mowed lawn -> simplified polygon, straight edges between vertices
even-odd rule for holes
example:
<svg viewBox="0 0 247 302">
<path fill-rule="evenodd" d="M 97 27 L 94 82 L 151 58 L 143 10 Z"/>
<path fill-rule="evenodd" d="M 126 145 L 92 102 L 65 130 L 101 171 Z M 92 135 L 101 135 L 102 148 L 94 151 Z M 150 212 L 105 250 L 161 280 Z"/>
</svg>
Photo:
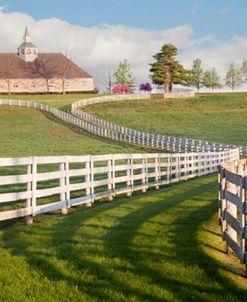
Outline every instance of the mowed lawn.
<svg viewBox="0 0 247 302">
<path fill-rule="evenodd" d="M 216 176 L 208 176 L 160 190 L 137 195 L 129 199 L 124 198 L 108 203 L 99 203 L 90 209 L 78 208 L 67 216 L 56 214 L 42 215 L 35 218 L 35 223 L 31 226 L 24 226 L 20 222 L 1 228 L 0 235 L 0 300 L 5 301 L 131 301 L 218 301 L 247 301 L 246 279 L 239 275 L 243 268 L 235 257 L 225 255 L 216 215 Z"/>
<path fill-rule="evenodd" d="M 144 194 L 136 194 L 131 198 L 122 197 L 110 202 L 96 202 L 90 210 L 79 206 L 71 209 L 69 216 L 63 216 L 58 212 L 49 213 L 35 217 L 33 226 L 25 226 L 22 220 L 0 223 L 0 301 L 125 301 L 247 301 L 246 279 L 242 277 L 243 267 L 233 255 L 228 256 L 224 253 L 225 245 L 221 238 L 220 228 L 217 224 L 217 180 L 215 175 L 196 179 Z M 144 152 L 145 150 L 104 140 L 79 131 L 47 114 L 32 109 L 0 106 L 0 138 L 1 144 L 0 157 L 16 157 L 38 155 L 71 155 Z M 57 107 L 69 105 L 73 101 L 64 99 L 57 101 Z M 53 95 L 47 103 L 54 104 Z"/>
<path fill-rule="evenodd" d="M 169 100 L 157 99 L 138 101 L 126 101 L 100 104 L 88 106 L 84 109 L 88 112 L 105 119 L 118 124 L 129 127 L 150 132 L 208 140 L 225 143 L 232 143 L 242 145 L 247 145 L 247 129 L 246 125 L 247 117 L 247 93 L 225 93 L 221 94 L 202 94 L 194 98 L 188 99 L 180 99 Z"/>
<path fill-rule="evenodd" d="M 33 109 L 4 106 L 0 106 L 0 140 L 1 144 L 0 149 L 0 157 L 13 157 L 34 156 L 67 155 L 101 154 L 116 153 L 141 152 L 145 152 L 145 150 L 132 146 L 126 145 L 90 135 L 77 128 L 64 123 L 58 119 L 55 119 L 52 115 L 38 111 Z"/>
</svg>

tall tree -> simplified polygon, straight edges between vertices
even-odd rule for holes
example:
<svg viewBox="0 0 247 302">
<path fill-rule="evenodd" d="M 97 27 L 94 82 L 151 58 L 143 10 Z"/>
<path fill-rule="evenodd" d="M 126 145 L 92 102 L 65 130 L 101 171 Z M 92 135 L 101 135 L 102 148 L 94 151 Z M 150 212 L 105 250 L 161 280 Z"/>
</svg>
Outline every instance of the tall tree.
<svg viewBox="0 0 247 302">
<path fill-rule="evenodd" d="M 217 88 L 223 87 L 222 86 L 220 81 L 220 77 L 217 72 L 214 66 L 213 68 L 205 72 L 203 76 L 203 86 L 205 86 L 207 88 L 211 88 L 213 90 Z"/>
<path fill-rule="evenodd" d="M 239 67 L 233 63 L 231 63 L 227 71 L 225 79 L 225 84 L 233 90 L 231 91 L 234 91 L 236 87 L 240 86 L 241 85 L 243 81 L 242 82 L 241 72 Z"/>
<path fill-rule="evenodd" d="M 154 84 L 160 85 L 164 85 L 165 92 L 172 92 L 172 84 L 180 84 L 186 86 L 189 84 L 189 71 L 184 68 L 176 59 L 176 57 L 178 54 L 177 49 L 174 45 L 170 44 L 165 44 L 158 53 L 153 56 L 155 62 L 150 65 L 151 78 Z"/>
<path fill-rule="evenodd" d="M 110 95 L 112 92 L 113 83 L 112 76 L 111 72 L 109 70 L 108 77 L 105 81 L 104 83 L 107 90 Z"/>
<path fill-rule="evenodd" d="M 196 88 L 199 93 L 200 88 L 203 87 L 203 79 L 204 73 L 202 67 L 202 63 L 201 59 L 198 58 L 193 61 L 192 71 L 191 69 L 191 75 L 190 79 L 191 83 L 192 86 L 196 87 Z"/>
<path fill-rule="evenodd" d="M 5 58 L 5 61 L 3 61 L 1 66 L 0 69 L 0 79 L 4 80 L 6 83 L 8 91 L 8 95 L 11 95 L 11 79 L 13 74 L 14 66 L 13 61 L 12 63 L 11 55 L 7 54 Z"/>
<path fill-rule="evenodd" d="M 134 78 L 133 73 L 131 69 L 131 67 L 127 59 L 122 60 L 115 69 L 113 74 L 115 78 L 115 84 L 126 85 L 132 88 L 134 87 Z"/>
<path fill-rule="evenodd" d="M 247 83 L 247 60 L 244 60 L 241 65 L 241 69 L 240 69 L 243 82 L 246 83 Z"/>
</svg>

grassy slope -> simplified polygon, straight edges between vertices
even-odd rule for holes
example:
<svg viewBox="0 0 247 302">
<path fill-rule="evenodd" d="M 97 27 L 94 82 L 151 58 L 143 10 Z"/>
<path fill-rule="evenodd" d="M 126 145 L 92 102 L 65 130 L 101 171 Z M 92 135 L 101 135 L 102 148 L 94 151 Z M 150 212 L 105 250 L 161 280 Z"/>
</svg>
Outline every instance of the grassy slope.
<svg viewBox="0 0 247 302">
<path fill-rule="evenodd" d="M 48 104 L 55 107 L 62 107 L 60 106 L 71 104 L 71 103 L 84 98 L 88 98 L 98 96 L 94 94 L 80 94 L 74 93 L 76 94 L 64 94 L 66 95 L 59 94 L 55 94 L 29 95 L 23 94 L 25 95 L 20 94 L 16 95 L 0 95 L 0 99 L 9 99 L 26 100 L 30 100 L 43 103 Z"/>
<path fill-rule="evenodd" d="M 216 176 L 211 176 L 190 181 L 156 192 L 151 192 L 128 199 L 123 198 L 110 203 L 102 203 L 89 210 L 82 209 L 64 217 L 57 215 L 38 216 L 35 224 L 30 227 L 23 226 L 19 223 L 0 232 L 0 254 L 2 260 L 0 266 L 0 301 L 135 301 L 246 301 L 247 295 L 244 279 L 236 274 L 241 271 L 241 267 L 233 256 L 227 257 L 224 253 L 224 245 L 219 234 L 219 228 L 216 224 L 216 202 L 215 198 L 216 184 Z"/>
<path fill-rule="evenodd" d="M 245 125 L 247 118 L 247 93 L 219 94 L 207 95 L 191 99 L 181 100 L 159 100 L 112 103 L 99 104 L 86 107 L 87 111 L 113 122 L 130 127 L 147 131 L 152 132 L 210 140 L 212 141 L 247 145 L 247 129 Z"/>
<path fill-rule="evenodd" d="M 50 115 L 31 109 L 4 106 L 0 106 L 0 138 L 1 144 L 0 153 L 0 157 L 17 157 L 28 156 L 67 155 L 100 154 L 115 153 L 146 152 L 145 150 L 137 147 L 121 144 L 93 136 L 89 135 L 85 132 L 80 131 L 75 127 L 71 127 Z M 65 107 L 69 105 L 73 102 L 82 98 L 92 97 L 96 95 L 78 94 L 67 94 L 63 95 L 0 95 L 0 98 L 7 98 L 27 100 L 31 100 L 51 105 L 57 107 Z"/>
<path fill-rule="evenodd" d="M 54 117 L 50 115 L 46 115 L 38 111 L 32 109 L 11 107 L 5 106 L 0 106 L 0 139 L 1 143 L 0 154 L 1 157 L 17 157 L 28 156 L 65 155 L 100 154 L 114 153 L 143 152 L 144 150 L 91 136 L 85 133 L 80 134 L 75 127 L 69 128 L 59 120 L 54 120 Z"/>
</svg>

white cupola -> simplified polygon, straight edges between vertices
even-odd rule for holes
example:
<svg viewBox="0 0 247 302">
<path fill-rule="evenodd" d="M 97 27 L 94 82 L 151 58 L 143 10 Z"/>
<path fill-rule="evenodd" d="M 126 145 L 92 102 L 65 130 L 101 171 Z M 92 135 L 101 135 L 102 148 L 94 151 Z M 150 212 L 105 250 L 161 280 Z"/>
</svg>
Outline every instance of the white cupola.
<svg viewBox="0 0 247 302">
<path fill-rule="evenodd" d="M 31 42 L 31 37 L 28 31 L 27 27 L 26 26 L 25 31 L 23 38 L 23 42 L 18 48 L 18 54 L 22 60 L 23 59 L 26 62 L 32 62 L 37 58 L 38 54 L 38 50 L 36 46 Z"/>
</svg>

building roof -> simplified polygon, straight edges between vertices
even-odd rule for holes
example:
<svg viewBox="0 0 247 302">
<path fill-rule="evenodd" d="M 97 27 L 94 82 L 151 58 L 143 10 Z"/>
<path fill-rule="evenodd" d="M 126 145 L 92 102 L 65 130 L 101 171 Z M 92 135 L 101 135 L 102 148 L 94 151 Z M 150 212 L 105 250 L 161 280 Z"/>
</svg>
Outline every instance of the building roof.
<svg viewBox="0 0 247 302">
<path fill-rule="evenodd" d="M 18 79 L 51 78 L 60 78 L 63 76 L 68 79 L 71 78 L 92 78 L 92 76 L 87 73 L 65 56 L 59 53 L 40 53 L 35 61 L 31 62 L 26 62 L 21 59 L 18 54 L 10 53 L 0 53 L 0 78 Z"/>
</svg>

